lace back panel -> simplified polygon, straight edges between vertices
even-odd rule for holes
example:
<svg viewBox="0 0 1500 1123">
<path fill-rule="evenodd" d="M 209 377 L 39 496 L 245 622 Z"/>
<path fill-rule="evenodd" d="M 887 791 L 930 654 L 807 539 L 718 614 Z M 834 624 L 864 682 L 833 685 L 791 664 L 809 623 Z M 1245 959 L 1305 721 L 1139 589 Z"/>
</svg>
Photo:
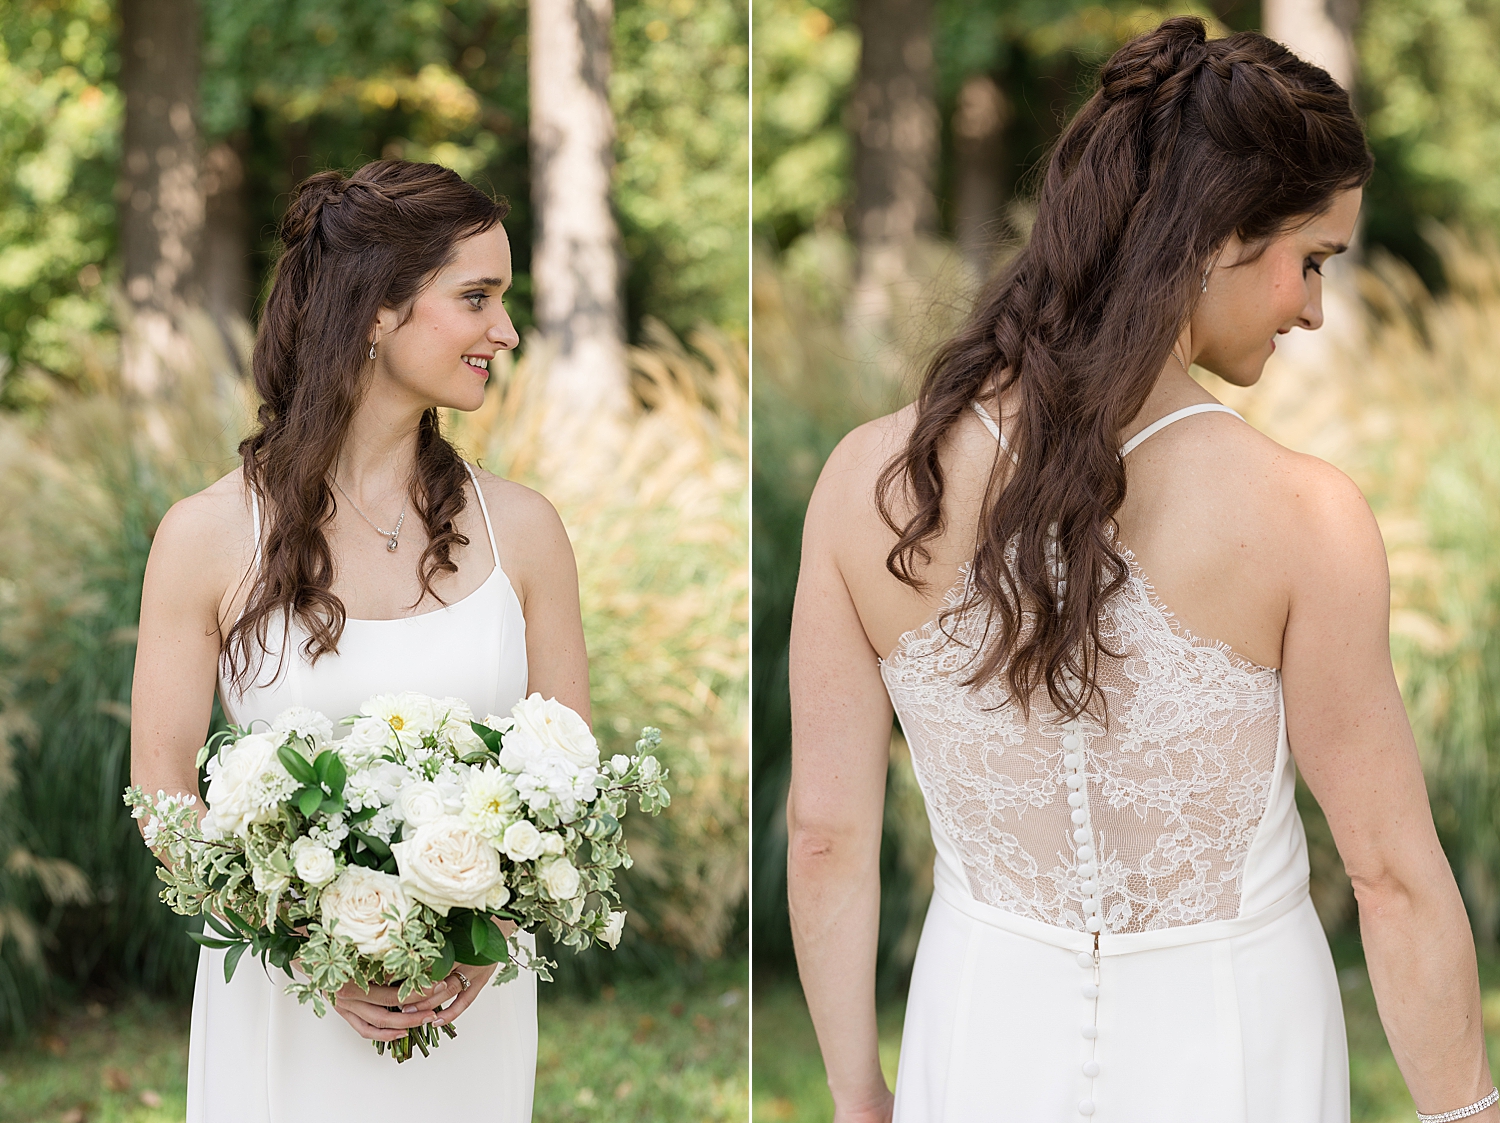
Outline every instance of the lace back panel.
<svg viewBox="0 0 1500 1123">
<path fill-rule="evenodd" d="M 1280 735 L 1280 672 L 1251 663 L 1221 644 L 1201 643 L 1176 624 L 1127 552 L 1131 574 L 1124 589 L 1110 602 L 1102 632 L 1104 645 L 1125 657 L 1100 659 L 1099 684 L 1107 704 L 1107 724 L 1085 716 L 1081 723 L 1085 831 L 1076 830 L 1078 805 L 1069 805 L 1062 720 L 1043 689 L 1033 698 L 1029 718 L 1010 702 L 1003 674 L 975 689 L 963 685 L 986 634 L 983 607 L 937 619 L 903 637 L 881 671 L 908 740 L 931 819 L 955 850 L 974 899 L 1044 924 L 1091 931 L 1084 907 L 1098 908 L 1104 932 L 1142 932 L 1239 916 L 1247 856 L 1271 794 Z M 959 608 L 968 572 L 945 598 L 948 609 Z M 1097 852 L 1086 862 L 1078 857 L 1085 841 Z"/>
</svg>

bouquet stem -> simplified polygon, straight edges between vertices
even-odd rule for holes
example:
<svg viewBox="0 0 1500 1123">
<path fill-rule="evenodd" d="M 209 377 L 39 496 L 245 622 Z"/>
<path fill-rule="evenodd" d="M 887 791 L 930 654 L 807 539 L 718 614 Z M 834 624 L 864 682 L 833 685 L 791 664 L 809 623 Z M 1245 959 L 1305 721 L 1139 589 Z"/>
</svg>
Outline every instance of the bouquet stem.
<svg viewBox="0 0 1500 1123">
<path fill-rule="evenodd" d="M 379 1055 L 384 1055 L 388 1052 L 399 1064 L 411 1058 L 414 1048 L 420 1051 L 424 1057 L 429 1056 L 431 1049 L 438 1047 L 441 1041 L 441 1035 L 445 1035 L 449 1038 L 457 1038 L 456 1030 L 452 1025 L 446 1024 L 441 1025 L 426 1024 L 410 1029 L 405 1037 L 390 1042 L 378 1041 L 371 1042 Z"/>
</svg>

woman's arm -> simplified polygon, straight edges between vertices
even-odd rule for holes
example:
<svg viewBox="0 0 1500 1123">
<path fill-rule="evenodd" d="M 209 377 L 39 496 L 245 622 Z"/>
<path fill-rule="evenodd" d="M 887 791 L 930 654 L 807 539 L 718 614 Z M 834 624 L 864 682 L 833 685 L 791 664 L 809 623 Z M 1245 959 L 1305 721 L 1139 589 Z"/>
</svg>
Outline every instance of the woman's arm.
<svg viewBox="0 0 1500 1123">
<path fill-rule="evenodd" d="M 565 529 L 555 509 L 543 496 L 523 486 L 481 472 L 480 477 L 495 526 L 500 561 L 519 598 L 526 624 L 528 692 L 557 699 L 591 722 L 588 662 L 581 615 L 576 561 Z"/>
<path fill-rule="evenodd" d="M 169 510 L 155 533 L 145 573 L 131 700 L 131 781 L 149 792 L 187 793 L 199 797 L 196 755 L 207 738 L 216 686 L 220 636 L 218 615 L 221 599 L 233 578 L 234 558 L 232 547 L 246 532 L 227 518 L 223 481 L 207 491 L 178 502 Z"/>
<path fill-rule="evenodd" d="M 850 511 L 869 506 L 869 499 L 842 493 L 858 490 L 839 450 L 835 451 L 809 504 L 792 625 L 789 670 L 792 711 L 792 777 L 787 799 L 789 908 L 800 977 L 821 1048 L 838 1123 L 889 1120 L 893 1102 L 878 1060 L 874 984 L 880 901 L 879 856 L 892 712 L 878 664 L 838 566 L 837 549 L 846 538 Z"/>
<path fill-rule="evenodd" d="M 1437 839 L 1416 747 L 1392 668 L 1389 644 L 1389 581 L 1384 548 L 1374 517 L 1357 489 L 1340 474 L 1318 463 L 1296 489 L 1291 540 L 1298 543 L 1290 575 L 1290 600 L 1283 652 L 1283 681 L 1290 744 L 1307 783 L 1324 810 L 1355 890 L 1366 959 L 1381 1018 L 1396 1060 L 1419 1111 L 1439 1114 L 1477 1102 L 1494 1087 L 1486 1058 L 1474 947 L 1468 919 L 1450 868 Z M 1470 1118 L 1485 1123 L 1500 1121 L 1500 1106 Z"/>
</svg>

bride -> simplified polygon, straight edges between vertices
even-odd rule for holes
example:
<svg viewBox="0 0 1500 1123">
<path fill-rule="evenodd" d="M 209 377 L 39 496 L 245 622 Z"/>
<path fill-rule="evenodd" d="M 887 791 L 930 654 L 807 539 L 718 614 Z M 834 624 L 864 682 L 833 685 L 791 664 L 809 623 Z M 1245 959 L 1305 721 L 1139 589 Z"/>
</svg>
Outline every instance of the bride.
<svg viewBox="0 0 1500 1123">
<path fill-rule="evenodd" d="M 1349 1120 L 1348 1064 L 1339 993 L 1329 949 L 1307 894 L 1308 860 L 1294 800 L 1294 761 L 1324 809 L 1356 891 L 1367 965 L 1391 1047 L 1418 1108 L 1435 1119 L 1500 1120 L 1485 1054 L 1473 943 L 1463 905 L 1438 842 L 1388 650 L 1388 572 L 1378 528 L 1358 490 L 1332 467 L 1276 446 L 1218 403 L 1187 373 L 1194 362 L 1241 386 L 1255 383 L 1280 334 L 1322 324 L 1320 266 L 1350 243 L 1371 158 L 1346 94 L 1323 72 L 1253 32 L 1207 42 L 1202 21 L 1178 17 L 1118 50 L 1050 158 L 1030 241 L 931 365 L 915 405 L 852 432 L 828 460 L 808 510 L 792 635 L 793 773 L 788 803 L 790 908 L 801 980 L 817 1030 L 839 1123 L 1096 1119 L 1096 1123 L 1336 1123 Z M 934 894 L 914 964 L 894 1098 L 877 1062 L 874 993 L 882 808 L 893 705 L 908 739 L 937 849 Z"/>
<path fill-rule="evenodd" d="M 504 207 L 440 166 L 378 160 L 352 175 L 323 171 L 302 183 L 278 231 L 284 250 L 256 338 L 253 359 L 260 429 L 241 443 L 242 467 L 168 511 L 155 537 L 145 577 L 132 707 L 132 781 L 149 790 L 199 792 L 194 754 L 206 739 L 215 689 L 235 724 L 267 720 L 294 704 L 339 718 L 376 693 L 408 691 L 464 698 L 476 713 L 503 713 L 532 691 L 589 715 L 588 674 L 573 554 L 558 515 L 541 495 L 467 465 L 439 431 L 439 408 L 478 409 L 492 358 L 519 343 L 502 299 L 513 278 Z M 272 1123 L 311 1118 L 378 1120 L 473 1117 L 513 1123 L 530 1119 L 537 1043 L 535 976 L 488 988 L 494 966 L 456 965 L 451 974 L 402 1008 L 393 988 L 345 988 L 324 1020 L 281 992 L 285 981 L 246 961 L 226 984 L 219 950 L 200 956 L 192 1016 L 187 1117 L 190 1123 Z M 457 1020 L 462 1031 L 427 1058 L 399 1066 L 370 1047 L 424 1023 Z"/>
</svg>

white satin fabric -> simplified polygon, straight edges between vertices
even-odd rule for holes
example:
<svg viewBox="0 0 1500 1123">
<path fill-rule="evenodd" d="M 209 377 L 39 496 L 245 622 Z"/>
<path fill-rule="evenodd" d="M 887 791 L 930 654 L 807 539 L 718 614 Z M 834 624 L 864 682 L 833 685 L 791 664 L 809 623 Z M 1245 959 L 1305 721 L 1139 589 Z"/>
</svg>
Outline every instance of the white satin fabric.
<svg viewBox="0 0 1500 1123">
<path fill-rule="evenodd" d="M 1173 620 L 1126 551 L 1132 576 L 1109 606 L 1103 632 L 1124 659 L 1105 659 L 1098 678 L 1108 706 L 1108 723 L 1086 719 L 1074 727 L 1083 747 L 1069 758 L 1062 721 L 1042 691 L 1025 714 L 1007 702 L 1003 678 L 970 689 L 962 683 L 988 636 L 982 608 L 965 605 L 967 575 L 946 601 L 953 614 L 904 635 L 880 669 L 911 748 L 936 847 L 935 886 L 911 979 L 896 1089 L 896 1123 L 1205 1123 L 1349 1123 L 1348 1063 L 1341 1003 L 1329 948 L 1307 893 L 1308 866 L 1278 673 L 1194 637 Z"/>
<path fill-rule="evenodd" d="M 312 1120 L 406 1123 L 426 1119 L 460 1119 L 498 1123 L 519 1123 L 531 1119 L 537 1043 L 535 976 L 524 970 L 518 979 L 498 987 L 488 986 L 454 1024 L 458 1034 L 430 1054 L 399 1064 L 381 1055 L 333 1010 L 323 1018 L 284 993 L 285 975 L 246 956 L 229 984 L 223 980 L 223 953 L 206 949 L 200 955 L 192 1012 L 186 1123 L 301 1123 Z M 220 680 L 220 697 L 235 724 L 269 720 L 293 704 L 322 711 L 336 722 L 374 694 L 407 691 L 464 698 L 478 715 L 506 712 L 525 695 L 528 681 L 524 619 L 517 595 L 499 565 L 489 514 L 475 480 L 494 567 L 476 591 L 449 605 L 421 615 L 391 620 L 348 619 L 337 652 L 309 665 L 296 649 L 306 636 L 293 624 L 289 655 L 275 680 L 280 636 L 272 634 L 264 671 L 242 695 Z M 259 508 L 254 512 L 259 563 Z"/>
</svg>

